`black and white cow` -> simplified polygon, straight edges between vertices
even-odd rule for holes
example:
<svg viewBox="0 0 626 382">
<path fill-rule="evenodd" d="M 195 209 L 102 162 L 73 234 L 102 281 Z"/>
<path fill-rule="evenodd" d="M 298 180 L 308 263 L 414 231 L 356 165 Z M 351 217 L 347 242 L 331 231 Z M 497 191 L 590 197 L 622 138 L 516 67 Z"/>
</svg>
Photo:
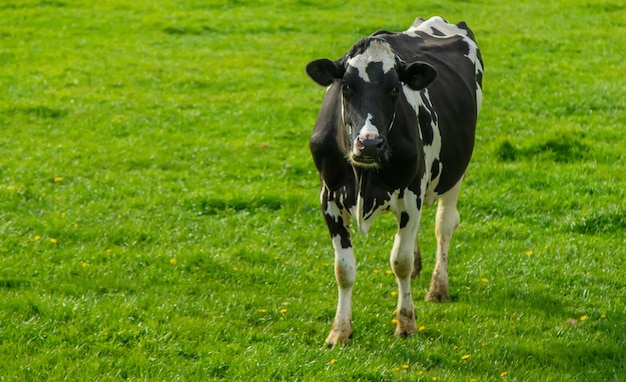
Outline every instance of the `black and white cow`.
<svg viewBox="0 0 626 382">
<path fill-rule="evenodd" d="M 360 40 L 339 60 L 319 59 L 307 64 L 306 71 L 313 80 L 327 89 L 310 141 L 310 148 L 322 181 L 321 206 L 332 240 L 335 255 L 334 268 L 339 291 L 337 311 L 331 331 L 325 342 L 330 346 L 345 345 L 352 334 L 351 310 L 352 292 L 356 274 L 356 265 L 349 228 L 350 218 L 355 218 L 360 231 L 365 235 L 377 215 L 390 211 L 397 216 L 398 228 L 389 260 L 398 284 L 397 324 L 395 334 L 404 336 L 416 331 L 415 311 L 410 286 L 411 277 L 419 274 L 421 263 L 417 237 L 422 207 L 439 198 L 435 229 L 437 244 L 436 263 L 426 301 L 449 301 L 448 282 L 448 250 L 451 238 L 460 221 L 456 206 L 461 183 L 473 150 L 476 121 L 481 106 L 483 65 L 481 55 L 472 32 L 465 23 L 450 24 L 439 16 L 426 20 L 419 17 L 407 31 L 399 33 L 380 31 Z"/>
</svg>

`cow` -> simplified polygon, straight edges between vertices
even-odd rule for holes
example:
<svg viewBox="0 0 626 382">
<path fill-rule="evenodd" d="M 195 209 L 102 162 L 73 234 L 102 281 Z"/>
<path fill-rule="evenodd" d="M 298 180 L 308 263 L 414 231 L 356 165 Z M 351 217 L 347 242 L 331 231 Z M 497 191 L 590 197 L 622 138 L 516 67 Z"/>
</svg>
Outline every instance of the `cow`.
<svg viewBox="0 0 626 382">
<path fill-rule="evenodd" d="M 338 287 L 337 309 L 331 331 L 326 340 L 328 346 L 346 345 L 352 334 L 352 292 L 356 274 L 356 263 L 350 233 L 350 219 L 355 219 L 360 233 L 366 234 L 375 218 L 388 211 L 396 215 L 398 224 L 389 262 L 395 275 L 398 288 L 395 336 L 406 336 L 416 332 L 416 314 L 410 287 L 411 279 L 421 272 L 421 260 L 417 236 L 423 206 L 432 204 L 438 199 L 435 227 L 437 243 L 436 260 L 426 301 L 448 301 L 448 252 L 451 238 L 460 221 L 457 204 L 460 187 L 473 151 L 476 123 L 482 101 L 483 61 L 473 33 L 464 21 L 453 25 L 439 16 L 428 19 L 417 18 L 408 30 L 396 33 L 382 30 L 360 40 L 338 60 L 320 59 L 307 63 L 306 72 L 318 84 L 327 88 L 310 140 L 310 149 L 321 180 L 320 204 L 334 247 L 334 272 Z"/>
</svg>

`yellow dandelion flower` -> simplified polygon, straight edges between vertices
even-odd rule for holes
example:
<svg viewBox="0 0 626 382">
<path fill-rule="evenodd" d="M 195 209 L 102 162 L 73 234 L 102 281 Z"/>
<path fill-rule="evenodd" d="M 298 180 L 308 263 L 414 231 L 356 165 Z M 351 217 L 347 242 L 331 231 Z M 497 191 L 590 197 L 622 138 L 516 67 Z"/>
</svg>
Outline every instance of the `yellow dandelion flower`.
<svg viewBox="0 0 626 382">
<path fill-rule="evenodd" d="M 392 372 L 397 372 L 401 369 L 398 367 L 393 367 L 392 370 Z"/>
<path fill-rule="evenodd" d="M 257 312 L 261 313 L 265 313 L 268 311 L 265 309 L 261 308 L 257 310 L 259 311 Z"/>
<path fill-rule="evenodd" d="M 330 362 L 331 365 L 333 365 L 337 363 L 337 360 L 335 359 L 331 359 Z"/>
<path fill-rule="evenodd" d="M 58 243 L 57 239 L 53 238 L 50 238 L 50 243 L 52 244 L 56 244 Z"/>
<path fill-rule="evenodd" d="M 458 350 L 459 347 L 456 345 L 453 347 L 453 350 Z"/>
<path fill-rule="evenodd" d="M 606 319 L 607 315 L 606 317 L 606 314 L 601 314 L 600 318 L 602 319 Z"/>
<path fill-rule="evenodd" d="M 466 354 L 462 356 L 461 359 L 462 360 L 466 360 L 470 358 L 470 354 Z"/>
<path fill-rule="evenodd" d="M 395 291 L 391 291 L 391 296 L 397 296 L 398 294 L 398 292 L 394 290 Z"/>
<path fill-rule="evenodd" d="M 279 310 L 282 315 L 283 313 L 283 315 L 287 313 L 287 309 L 285 308 L 283 308 Z"/>
<path fill-rule="evenodd" d="M 82 268 L 84 269 L 88 267 L 88 263 L 84 262 L 82 264 Z"/>
<path fill-rule="evenodd" d="M 237 272 L 239 270 L 238 267 L 233 267 L 233 271 Z"/>
<path fill-rule="evenodd" d="M 57 183 L 62 182 L 63 180 L 63 178 L 58 176 L 54 178 L 54 182 Z"/>
<path fill-rule="evenodd" d="M 390 321 L 395 324 L 398 323 L 398 320 L 395 318 Z"/>
<path fill-rule="evenodd" d="M 378 274 L 379 272 L 379 270 L 378 269 L 374 269 L 373 272 L 373 273 Z"/>
<path fill-rule="evenodd" d="M 278 260 L 281 258 L 279 256 L 275 256 L 274 259 L 274 260 Z"/>
<path fill-rule="evenodd" d="M 404 368 L 405 370 L 409 368 L 409 365 L 407 364 L 404 364 L 401 366 L 403 370 Z"/>
<path fill-rule="evenodd" d="M 175 258 L 171 258 L 173 259 L 169 259 L 171 260 L 169 261 L 171 265 L 175 265 L 177 264 L 177 260 Z"/>
<path fill-rule="evenodd" d="M 426 329 L 425 326 L 421 326 L 418 328 L 418 332 L 422 332 Z"/>
<path fill-rule="evenodd" d="M 285 261 L 284 264 L 284 265 L 288 265 L 291 263 L 289 261 Z"/>
<path fill-rule="evenodd" d="M 490 281 L 486 278 L 482 278 L 481 280 L 483 283 L 487 283 Z"/>
<path fill-rule="evenodd" d="M 41 238 L 41 236 L 40 235 L 36 235 L 34 239 L 35 241 L 39 241 Z"/>
<path fill-rule="evenodd" d="M 434 376 L 430 379 L 433 381 L 437 381 L 438 379 L 438 377 Z"/>
<path fill-rule="evenodd" d="M 588 317 L 587 315 L 583 315 L 580 317 L 580 321 L 586 321 Z"/>
<path fill-rule="evenodd" d="M 504 371 L 506 372 L 502 372 L 500 375 L 500 377 L 504 378 L 505 377 L 508 375 L 508 372 Z"/>
<path fill-rule="evenodd" d="M 531 250 L 529 250 L 524 253 L 528 256 L 531 256 L 533 253 L 533 251 Z"/>
<path fill-rule="evenodd" d="M 385 271 L 385 274 L 390 275 L 393 273 L 392 271 L 388 269 L 388 270 Z"/>
</svg>

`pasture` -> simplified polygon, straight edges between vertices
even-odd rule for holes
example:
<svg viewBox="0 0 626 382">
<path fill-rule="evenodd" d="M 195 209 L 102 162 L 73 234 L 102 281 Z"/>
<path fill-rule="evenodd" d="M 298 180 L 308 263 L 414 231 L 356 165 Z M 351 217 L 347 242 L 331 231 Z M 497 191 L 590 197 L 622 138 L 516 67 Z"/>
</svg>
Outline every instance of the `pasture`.
<svg viewBox="0 0 626 382">
<path fill-rule="evenodd" d="M 616 0 L 390 2 L 386 1 L 162 1 L 5 0 L 0 8 L 0 381 L 94 380 L 169 381 L 244 380 L 327 381 L 626 381 L 626 60 L 626 5 Z M 450 303 L 438 304 L 423 302 L 434 261 L 434 208 L 425 209 L 420 234 L 424 276 L 412 282 L 420 333 L 403 340 L 392 336 L 396 287 L 388 259 L 396 223 L 392 215 L 377 219 L 367 237 L 353 233 L 358 270 L 354 294 L 354 336 L 348 347 L 328 350 L 323 345 L 335 312 L 336 294 L 331 243 L 319 209 L 318 180 L 307 143 L 325 91 L 305 76 L 304 65 L 317 57 L 338 58 L 358 39 L 379 29 L 405 30 L 417 16 L 465 20 L 475 33 L 485 61 L 484 100 L 475 150 L 459 200 L 461 220 L 450 251 Z"/>
</svg>

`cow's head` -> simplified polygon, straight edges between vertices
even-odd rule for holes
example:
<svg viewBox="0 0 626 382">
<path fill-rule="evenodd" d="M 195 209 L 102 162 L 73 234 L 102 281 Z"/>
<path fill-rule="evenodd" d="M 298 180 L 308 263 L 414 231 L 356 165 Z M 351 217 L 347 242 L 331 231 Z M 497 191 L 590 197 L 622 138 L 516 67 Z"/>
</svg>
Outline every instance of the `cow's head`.
<svg viewBox="0 0 626 382">
<path fill-rule="evenodd" d="M 396 105 L 405 86 L 413 90 L 421 90 L 430 84 L 435 78 L 437 74 L 433 67 L 423 62 L 407 63 L 399 59 L 387 41 L 376 37 L 370 37 L 362 40 L 353 47 L 345 56 L 338 60 L 320 59 L 310 62 L 306 68 L 307 73 L 314 81 L 323 86 L 341 86 L 342 100 L 342 115 L 343 123 L 350 147 L 346 147 L 346 155 L 355 166 L 375 168 L 391 154 L 385 138 L 393 126 L 396 111 Z"/>
</svg>

